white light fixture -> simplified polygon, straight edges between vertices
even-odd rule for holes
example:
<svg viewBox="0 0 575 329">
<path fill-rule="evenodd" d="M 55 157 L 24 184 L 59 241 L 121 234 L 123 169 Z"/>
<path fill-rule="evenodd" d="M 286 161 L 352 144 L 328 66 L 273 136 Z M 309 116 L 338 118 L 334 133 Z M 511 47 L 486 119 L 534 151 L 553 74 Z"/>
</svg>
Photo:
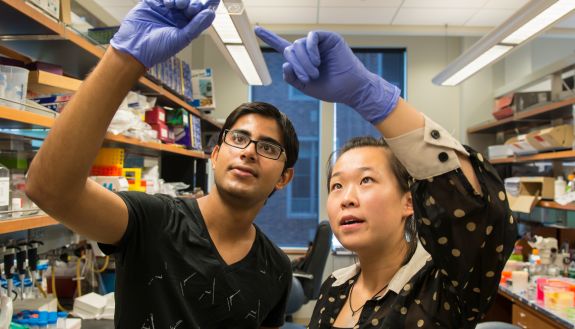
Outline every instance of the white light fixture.
<svg viewBox="0 0 575 329">
<path fill-rule="evenodd" d="M 219 5 L 216 11 L 216 17 L 211 27 L 208 31 L 217 46 L 226 59 L 238 73 L 242 78 L 244 82 L 250 85 L 269 85 L 271 82 L 271 78 L 251 24 L 250 23 L 241 0 L 222 0 Z"/>
<path fill-rule="evenodd" d="M 484 67 L 503 57 L 507 53 L 548 28 L 575 9 L 575 0 L 532 0 L 504 22 L 482 38 L 463 53 L 432 79 L 434 84 L 448 86 L 454 86 L 468 78 Z"/>
</svg>

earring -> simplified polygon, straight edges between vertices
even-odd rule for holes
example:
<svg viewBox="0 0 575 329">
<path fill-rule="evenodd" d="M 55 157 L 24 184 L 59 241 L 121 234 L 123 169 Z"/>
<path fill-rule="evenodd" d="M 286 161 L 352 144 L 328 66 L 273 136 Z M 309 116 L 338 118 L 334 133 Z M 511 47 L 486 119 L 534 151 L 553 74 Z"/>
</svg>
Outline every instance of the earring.
<svg viewBox="0 0 575 329">
<path fill-rule="evenodd" d="M 410 243 L 414 237 L 416 228 L 415 227 L 415 222 L 414 215 L 409 216 L 411 217 L 406 218 L 406 221 L 404 233 L 404 237 L 407 243 Z"/>
</svg>

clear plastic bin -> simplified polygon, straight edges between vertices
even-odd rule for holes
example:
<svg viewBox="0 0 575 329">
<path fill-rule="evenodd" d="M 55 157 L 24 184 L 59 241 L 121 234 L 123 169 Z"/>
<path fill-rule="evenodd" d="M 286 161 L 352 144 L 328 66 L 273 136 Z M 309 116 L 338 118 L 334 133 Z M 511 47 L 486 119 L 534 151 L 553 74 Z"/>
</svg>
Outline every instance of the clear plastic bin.
<svg viewBox="0 0 575 329">
<path fill-rule="evenodd" d="M 27 91 L 28 77 L 29 71 L 23 68 L 12 66 L 0 65 L 0 104 L 8 107 L 20 109 L 24 109 L 24 105 L 19 105 L 25 103 Z"/>
</svg>

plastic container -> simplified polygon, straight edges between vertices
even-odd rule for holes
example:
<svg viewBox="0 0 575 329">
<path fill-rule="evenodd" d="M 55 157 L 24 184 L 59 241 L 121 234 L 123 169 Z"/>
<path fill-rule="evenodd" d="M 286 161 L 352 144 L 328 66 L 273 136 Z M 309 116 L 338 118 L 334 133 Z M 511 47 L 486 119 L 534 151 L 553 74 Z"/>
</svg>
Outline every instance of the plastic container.
<svg viewBox="0 0 575 329">
<path fill-rule="evenodd" d="M 556 199 L 564 195 L 566 191 L 566 182 L 563 178 L 562 176 L 558 176 L 555 181 L 554 186 L 554 198 Z"/>
<path fill-rule="evenodd" d="M 0 65 L 0 95 L 4 95 L 5 100 L 1 98 L 0 104 L 13 108 L 24 109 L 24 106 L 17 103 L 25 103 L 27 91 L 28 78 L 29 70 L 20 67 L 12 66 Z"/>
</svg>

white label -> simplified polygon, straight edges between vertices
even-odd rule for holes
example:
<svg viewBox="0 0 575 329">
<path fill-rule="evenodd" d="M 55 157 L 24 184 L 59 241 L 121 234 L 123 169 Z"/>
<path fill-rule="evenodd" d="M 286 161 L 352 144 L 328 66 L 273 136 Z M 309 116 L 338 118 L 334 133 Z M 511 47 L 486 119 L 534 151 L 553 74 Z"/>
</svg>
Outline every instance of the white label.
<svg viewBox="0 0 575 329">
<path fill-rule="evenodd" d="M 161 129 L 160 135 L 161 133 L 161 138 L 167 138 L 168 134 L 168 132 L 166 128 L 161 128 L 160 131 Z"/>
<path fill-rule="evenodd" d="M 3 206 L 8 206 L 9 204 L 9 178 L 7 177 L 0 177 L 0 207 Z"/>
<path fill-rule="evenodd" d="M 163 112 L 159 112 L 158 118 L 159 116 L 159 121 L 164 122 L 165 122 L 165 114 Z"/>
<path fill-rule="evenodd" d="M 183 115 L 183 122 L 185 126 L 188 126 L 189 124 L 188 115 L 184 114 Z"/>
</svg>

